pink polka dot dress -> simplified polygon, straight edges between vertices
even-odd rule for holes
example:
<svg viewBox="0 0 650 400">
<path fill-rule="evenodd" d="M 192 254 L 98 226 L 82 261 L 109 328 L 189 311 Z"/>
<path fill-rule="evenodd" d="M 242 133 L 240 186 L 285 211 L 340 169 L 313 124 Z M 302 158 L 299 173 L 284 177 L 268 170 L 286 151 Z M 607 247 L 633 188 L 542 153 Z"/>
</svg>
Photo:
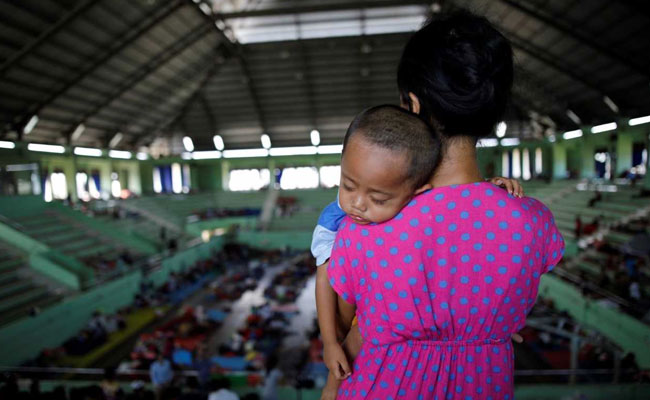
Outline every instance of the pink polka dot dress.
<svg viewBox="0 0 650 400">
<path fill-rule="evenodd" d="M 513 352 L 510 337 L 524 326 L 527 313 L 531 310 L 537 295 L 540 276 L 558 263 L 564 251 L 564 242 L 554 222 L 551 212 L 540 202 L 531 198 L 518 199 L 488 182 L 436 188 L 415 198 L 394 219 L 381 224 L 358 225 L 348 218 L 341 224 L 328 268 L 328 274 L 333 288 L 343 299 L 357 307 L 356 314 L 364 344 L 354 363 L 352 376 L 342 383 L 337 399 L 513 399 Z"/>
</svg>

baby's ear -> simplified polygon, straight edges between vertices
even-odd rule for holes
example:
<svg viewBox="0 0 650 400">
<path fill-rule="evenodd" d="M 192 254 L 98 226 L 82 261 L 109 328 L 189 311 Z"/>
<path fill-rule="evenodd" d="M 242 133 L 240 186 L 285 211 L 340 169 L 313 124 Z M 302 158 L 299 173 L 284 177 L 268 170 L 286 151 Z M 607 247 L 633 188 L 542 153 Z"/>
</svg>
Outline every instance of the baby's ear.
<svg viewBox="0 0 650 400">
<path fill-rule="evenodd" d="M 418 188 L 414 193 L 414 195 L 418 195 L 428 190 L 432 189 L 433 186 L 429 183 L 426 183 Z"/>
</svg>

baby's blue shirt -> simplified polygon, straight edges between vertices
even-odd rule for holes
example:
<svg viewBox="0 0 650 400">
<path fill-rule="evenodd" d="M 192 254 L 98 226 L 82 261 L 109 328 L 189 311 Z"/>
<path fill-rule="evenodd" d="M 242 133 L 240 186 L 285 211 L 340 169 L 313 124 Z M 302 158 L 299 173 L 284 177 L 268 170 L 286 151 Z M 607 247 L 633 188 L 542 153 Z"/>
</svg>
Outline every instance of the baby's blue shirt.
<svg viewBox="0 0 650 400">
<path fill-rule="evenodd" d="M 337 195 L 337 200 L 326 206 L 321 213 L 317 225 L 314 230 L 312 239 L 311 250 L 312 254 L 316 259 L 317 265 L 321 265 L 327 261 L 330 257 L 336 236 L 338 228 L 346 214 L 340 207 Z"/>
</svg>

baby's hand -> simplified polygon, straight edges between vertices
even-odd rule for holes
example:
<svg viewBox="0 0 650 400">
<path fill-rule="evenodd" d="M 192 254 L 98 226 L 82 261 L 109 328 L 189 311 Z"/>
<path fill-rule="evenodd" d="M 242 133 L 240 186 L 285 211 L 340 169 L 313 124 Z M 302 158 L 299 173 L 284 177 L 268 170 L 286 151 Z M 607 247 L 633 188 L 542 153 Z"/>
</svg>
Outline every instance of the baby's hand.
<svg viewBox="0 0 650 400">
<path fill-rule="evenodd" d="M 514 196 L 519 197 L 524 197 L 524 193 L 523 188 L 517 179 L 511 179 L 500 177 L 495 177 L 488 180 L 489 182 L 502 188 L 508 191 L 508 193 Z"/>
<path fill-rule="evenodd" d="M 350 367 L 346 356 L 341 346 L 337 343 L 334 343 L 324 346 L 324 361 L 327 367 L 334 377 L 340 380 L 348 378 L 351 374 Z"/>
</svg>

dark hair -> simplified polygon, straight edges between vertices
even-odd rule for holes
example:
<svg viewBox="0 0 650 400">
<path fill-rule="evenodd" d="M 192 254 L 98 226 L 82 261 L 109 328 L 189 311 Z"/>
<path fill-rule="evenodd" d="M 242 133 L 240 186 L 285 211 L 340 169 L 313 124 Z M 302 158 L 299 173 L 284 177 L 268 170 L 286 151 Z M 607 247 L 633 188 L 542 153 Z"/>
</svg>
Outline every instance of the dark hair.
<svg viewBox="0 0 650 400">
<path fill-rule="evenodd" d="M 440 158 L 440 140 L 435 131 L 425 122 L 415 114 L 395 105 L 379 105 L 365 110 L 358 114 L 349 126 L 344 139 L 343 154 L 352 135 L 360 134 L 371 143 L 380 147 L 394 151 L 405 152 L 410 162 L 406 173 L 406 179 L 412 183 L 413 187 L 417 188 L 428 182 Z"/>
<path fill-rule="evenodd" d="M 467 11 L 463 11 L 432 18 L 413 35 L 405 47 L 399 64 L 397 81 L 402 102 L 410 105 L 409 91 L 416 95 L 420 104 L 419 116 L 439 129 L 444 138 L 456 136 L 469 136 L 476 139 L 490 134 L 503 116 L 509 99 L 513 78 L 513 57 L 510 43 L 486 18 L 477 16 Z"/>
</svg>

